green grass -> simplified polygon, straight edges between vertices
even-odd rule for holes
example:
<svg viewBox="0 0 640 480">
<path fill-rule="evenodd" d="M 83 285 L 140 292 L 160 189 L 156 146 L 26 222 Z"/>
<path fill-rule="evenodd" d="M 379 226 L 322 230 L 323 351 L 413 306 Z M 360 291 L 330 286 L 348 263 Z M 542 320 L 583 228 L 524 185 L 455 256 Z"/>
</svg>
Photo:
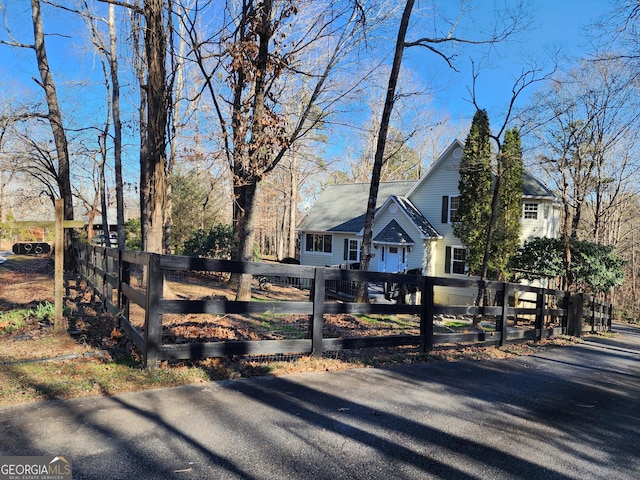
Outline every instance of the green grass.
<svg viewBox="0 0 640 480">
<path fill-rule="evenodd" d="M 0 335 L 5 335 L 24 327 L 28 324 L 28 319 L 30 316 L 30 310 L 24 309 L 18 309 L 0 313 Z"/>
<path fill-rule="evenodd" d="M 52 321 L 54 314 L 54 305 L 48 302 L 37 304 L 37 307 L 30 309 L 15 309 L 0 313 L 0 335 L 5 335 L 28 325 L 32 321 L 45 322 Z M 63 312 L 68 314 L 70 312 Z"/>
<path fill-rule="evenodd" d="M 444 322 L 444 326 L 451 328 L 467 328 L 471 326 L 471 324 L 467 322 L 453 321 L 446 321 L 448 322 Z"/>
</svg>

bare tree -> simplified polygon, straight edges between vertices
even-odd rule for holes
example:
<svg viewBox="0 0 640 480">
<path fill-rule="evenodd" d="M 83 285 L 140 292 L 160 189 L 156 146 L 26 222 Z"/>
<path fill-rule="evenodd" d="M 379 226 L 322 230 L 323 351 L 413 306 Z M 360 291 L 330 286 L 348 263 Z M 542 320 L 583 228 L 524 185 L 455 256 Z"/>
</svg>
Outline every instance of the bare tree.
<svg viewBox="0 0 640 480">
<path fill-rule="evenodd" d="M 221 27 L 211 35 L 214 41 L 202 40 L 196 13 L 203 14 L 196 6 L 180 15 L 187 27 L 193 60 L 202 71 L 203 89 L 208 92 L 216 112 L 221 140 L 232 176 L 233 188 L 234 260 L 252 260 L 254 243 L 256 189 L 260 181 L 272 172 L 292 146 L 316 127 L 345 93 L 333 90 L 333 96 L 327 96 L 327 90 L 332 87 L 331 76 L 342 59 L 362 37 L 364 15 L 371 9 L 357 2 L 326 5 L 315 2 L 257 1 L 227 2 Z M 307 91 L 299 115 L 285 117 L 281 104 L 286 88 Z M 236 298 L 249 300 L 249 276 L 242 276 Z M 296 23 L 305 17 L 308 23 Z"/>
<path fill-rule="evenodd" d="M 55 146 L 55 164 L 57 187 L 59 196 L 63 199 L 64 205 L 63 215 L 65 220 L 73 220 L 73 202 L 70 178 L 70 162 L 67 137 L 64 125 L 56 87 L 50 68 L 46 49 L 45 34 L 43 26 L 40 0 L 31 0 L 32 23 L 34 39 L 34 44 L 26 44 L 13 40 L 0 42 L 9 46 L 33 49 L 35 53 L 40 79 L 35 81 L 43 89 L 48 109 L 47 113 L 43 115 L 48 120 Z M 73 255 L 71 255 L 72 235 L 70 229 L 65 229 L 64 248 L 67 253 L 65 257 L 65 268 L 70 269 L 74 264 Z"/>
<path fill-rule="evenodd" d="M 115 5 L 110 4 L 108 21 L 109 29 L 109 52 L 107 56 L 110 69 L 110 73 L 112 93 L 111 102 L 113 125 L 113 138 L 115 182 L 116 188 L 117 230 L 118 248 L 125 249 L 125 232 L 124 225 L 125 221 L 124 208 L 124 190 L 122 168 L 122 125 L 120 109 L 120 87 L 118 67 L 118 45 L 116 32 L 115 15 Z"/>
<path fill-rule="evenodd" d="M 637 174 L 638 166 L 628 153 L 634 142 L 628 140 L 637 138 L 640 115 L 637 103 L 634 75 L 629 75 L 623 65 L 617 60 L 606 62 L 583 62 L 568 75 L 556 79 L 550 88 L 541 92 L 534 101 L 539 107 L 536 123 L 541 126 L 533 132 L 537 135 L 539 163 L 560 195 L 563 206 L 563 219 L 561 234 L 565 244 L 565 260 L 568 276 L 572 262 L 569 244 L 571 238 L 576 238 L 589 225 L 587 239 L 599 242 L 604 241 L 603 222 L 608 221 L 606 216 L 615 210 Z M 592 211 L 586 223 L 584 215 L 586 210 Z"/>
<path fill-rule="evenodd" d="M 165 215 L 167 200 L 167 129 L 171 106 L 167 73 L 167 59 L 170 9 L 167 0 L 144 0 L 141 7 L 136 3 L 114 0 L 98 0 L 104 3 L 119 5 L 128 8 L 131 20 L 132 44 L 134 55 L 134 68 L 140 87 L 140 104 L 139 113 L 140 135 L 140 203 L 142 243 L 143 250 L 159 253 L 163 252 L 164 243 Z M 143 39 L 140 43 L 140 32 L 143 32 Z"/>
</svg>

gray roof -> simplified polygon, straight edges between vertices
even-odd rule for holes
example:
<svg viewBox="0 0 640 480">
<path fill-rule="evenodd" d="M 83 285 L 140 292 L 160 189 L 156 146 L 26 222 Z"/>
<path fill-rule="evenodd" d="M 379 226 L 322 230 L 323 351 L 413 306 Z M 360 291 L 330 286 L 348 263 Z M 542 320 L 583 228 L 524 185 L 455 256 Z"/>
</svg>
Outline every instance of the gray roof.
<svg viewBox="0 0 640 480">
<path fill-rule="evenodd" d="M 373 240 L 374 242 L 396 244 L 403 244 L 412 245 L 416 243 L 413 240 L 402 228 L 395 219 L 392 219 Z"/>
<path fill-rule="evenodd" d="M 297 228 L 304 231 L 327 231 L 357 233 L 363 229 L 369 193 L 369 183 L 358 183 L 356 184 L 336 184 L 328 185 L 311 208 L 309 212 Z M 381 182 L 379 187 L 376 208 L 380 207 L 391 195 L 404 195 L 415 185 L 415 181 Z"/>
<path fill-rule="evenodd" d="M 410 200 L 404 197 L 393 196 L 393 198 L 420 231 L 424 238 L 440 238 L 442 237 L 427 219 Z"/>
<path fill-rule="evenodd" d="M 555 197 L 555 195 L 536 178 L 532 174 L 525 170 L 524 175 L 523 196 L 538 197 Z"/>
<path fill-rule="evenodd" d="M 300 222 L 298 229 L 304 231 L 353 233 L 358 234 L 364 228 L 364 224 L 369 192 L 370 183 L 358 183 L 354 184 L 332 184 L 327 186 L 313 205 L 304 219 Z M 396 201 L 426 238 L 440 238 L 441 236 L 431 224 L 409 200 L 405 197 L 419 181 L 407 181 L 381 182 L 379 188 L 376 209 L 380 208 L 391 196 L 395 196 Z M 529 172 L 525 171 L 524 175 L 523 196 L 528 197 L 548 197 L 555 198 L 554 194 Z"/>
</svg>

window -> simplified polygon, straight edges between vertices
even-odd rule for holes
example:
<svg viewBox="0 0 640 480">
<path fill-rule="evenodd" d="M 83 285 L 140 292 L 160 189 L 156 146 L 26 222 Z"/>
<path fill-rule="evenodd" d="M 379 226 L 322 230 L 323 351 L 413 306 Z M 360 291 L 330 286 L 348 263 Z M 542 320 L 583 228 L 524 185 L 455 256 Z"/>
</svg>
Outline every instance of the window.
<svg viewBox="0 0 640 480">
<path fill-rule="evenodd" d="M 360 249 L 359 240 L 351 239 L 344 239 L 344 260 L 352 261 L 355 262 L 359 261 L 359 257 Z"/>
<path fill-rule="evenodd" d="M 452 223 L 458 221 L 458 213 L 460 197 L 450 197 L 449 208 L 449 219 L 450 223 Z"/>
<path fill-rule="evenodd" d="M 306 251 L 311 252 L 332 253 L 332 235 L 312 234 L 306 234 Z"/>
<path fill-rule="evenodd" d="M 523 218 L 526 219 L 538 219 L 538 204 L 536 203 L 525 203 L 524 205 L 523 214 Z"/>
<path fill-rule="evenodd" d="M 442 215 L 441 222 L 444 224 L 450 223 L 458 221 L 459 217 L 458 213 L 460 201 L 460 197 L 456 196 L 442 196 Z"/>
<path fill-rule="evenodd" d="M 465 275 L 466 273 L 466 248 L 456 246 L 452 247 L 448 246 L 446 248 L 445 269 L 445 273 L 449 273 Z"/>
<path fill-rule="evenodd" d="M 451 272 L 455 274 L 465 274 L 466 266 L 466 249 L 462 248 L 454 247 L 452 250 L 451 268 Z"/>
</svg>

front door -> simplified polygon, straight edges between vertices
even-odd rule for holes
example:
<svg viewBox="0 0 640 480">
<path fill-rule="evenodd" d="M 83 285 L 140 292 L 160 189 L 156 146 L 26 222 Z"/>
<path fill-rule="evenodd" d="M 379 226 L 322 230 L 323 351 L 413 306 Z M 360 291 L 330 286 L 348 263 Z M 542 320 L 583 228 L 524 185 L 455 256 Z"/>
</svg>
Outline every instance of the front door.
<svg viewBox="0 0 640 480">
<path fill-rule="evenodd" d="M 380 248 L 382 248 L 383 252 L 381 260 L 380 271 L 394 273 L 404 271 L 405 266 L 404 263 L 404 247 L 390 246 L 385 246 Z"/>
</svg>

